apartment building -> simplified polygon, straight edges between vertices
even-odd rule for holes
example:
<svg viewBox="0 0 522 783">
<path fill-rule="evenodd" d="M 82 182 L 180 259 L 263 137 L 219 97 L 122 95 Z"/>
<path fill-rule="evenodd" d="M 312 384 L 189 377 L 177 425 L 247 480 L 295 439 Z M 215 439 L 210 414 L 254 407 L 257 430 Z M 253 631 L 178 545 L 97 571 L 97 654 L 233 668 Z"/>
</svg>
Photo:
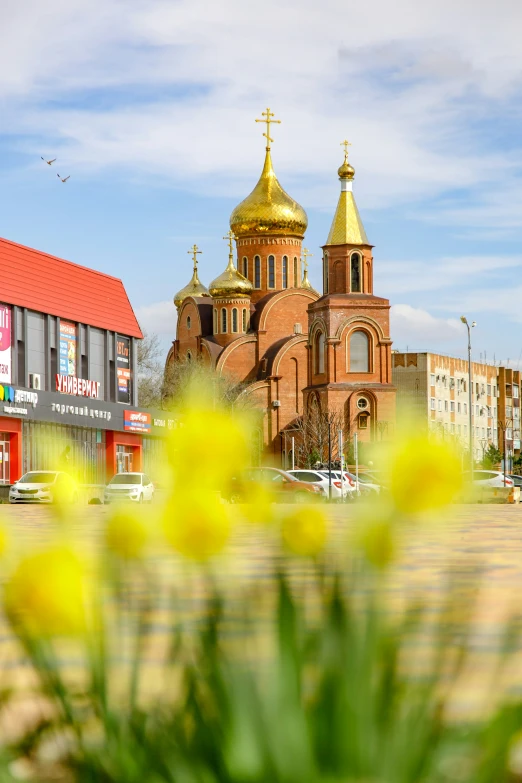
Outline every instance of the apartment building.
<svg viewBox="0 0 522 783">
<path fill-rule="evenodd" d="M 512 470 L 513 457 L 520 455 L 521 441 L 520 408 L 521 388 L 521 375 L 520 371 L 504 367 L 498 367 L 498 387 L 499 391 L 498 408 L 498 446 L 503 456 L 506 454 L 508 471 Z"/>
<path fill-rule="evenodd" d="M 469 407 L 468 364 L 466 360 L 429 352 L 415 353 L 392 352 L 392 380 L 397 389 L 397 420 L 399 427 L 401 421 L 414 416 L 418 420 L 425 420 L 431 431 L 446 437 L 454 438 L 464 449 L 468 449 L 469 439 L 470 413 Z M 497 447 L 498 441 L 500 388 L 498 384 L 498 372 L 502 369 L 487 364 L 472 362 L 471 413 L 474 456 L 478 462 L 491 443 Z M 512 391 L 514 382 L 502 384 Z M 504 404 L 503 415 L 510 408 Z M 520 439 L 520 425 L 517 431 Z"/>
</svg>

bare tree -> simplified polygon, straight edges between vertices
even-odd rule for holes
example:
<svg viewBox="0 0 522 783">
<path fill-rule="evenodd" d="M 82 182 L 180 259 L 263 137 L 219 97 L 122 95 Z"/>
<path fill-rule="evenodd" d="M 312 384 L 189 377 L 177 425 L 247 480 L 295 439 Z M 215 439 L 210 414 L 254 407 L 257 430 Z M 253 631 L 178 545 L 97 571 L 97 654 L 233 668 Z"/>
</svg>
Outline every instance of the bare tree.
<svg viewBox="0 0 522 783">
<path fill-rule="evenodd" d="M 345 430 L 344 418 L 341 411 L 324 411 L 317 405 L 311 405 L 306 413 L 294 421 L 287 431 L 287 439 L 293 435 L 295 439 L 296 465 L 310 467 L 318 463 L 328 463 L 328 450 L 329 430 L 331 434 L 331 442 L 332 460 L 340 459 L 338 433 Z"/>
<path fill-rule="evenodd" d="M 143 339 L 138 341 L 137 354 L 138 394 L 139 404 L 145 407 L 160 407 L 161 403 L 164 374 L 164 366 L 162 360 L 162 351 L 158 335 L 148 333 L 143 330 Z"/>
<path fill-rule="evenodd" d="M 183 358 L 170 363 L 164 373 L 161 394 L 161 401 L 162 407 L 169 410 L 181 407 L 195 397 L 205 397 L 213 402 L 227 408 L 232 407 L 244 409 L 255 408 L 255 403 L 249 395 L 241 393 L 247 389 L 248 385 L 230 376 L 219 374 L 203 360 Z"/>
</svg>

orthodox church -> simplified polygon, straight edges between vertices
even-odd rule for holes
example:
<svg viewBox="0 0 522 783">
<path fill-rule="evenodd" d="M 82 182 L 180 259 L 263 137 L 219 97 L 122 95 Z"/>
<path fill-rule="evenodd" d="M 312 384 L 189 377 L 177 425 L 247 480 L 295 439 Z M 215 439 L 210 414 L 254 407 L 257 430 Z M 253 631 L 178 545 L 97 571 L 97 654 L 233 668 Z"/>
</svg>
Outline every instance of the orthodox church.
<svg viewBox="0 0 522 783">
<path fill-rule="evenodd" d="M 308 251 L 302 247 L 308 221 L 305 210 L 283 189 L 275 175 L 271 155 L 270 123 L 279 122 L 268 108 L 259 122 L 266 122 L 266 154 L 261 177 L 251 193 L 233 210 L 230 220 L 228 263 L 224 271 L 207 287 L 198 280 L 198 246 L 192 247 L 194 266 L 191 281 L 173 297 L 178 311 L 177 333 L 166 363 L 197 358 L 246 386 L 243 394 L 252 395 L 265 416 L 261 437 L 265 451 L 276 460 L 285 447 L 283 434 L 301 416 L 317 406 L 320 411 L 334 411 L 342 415 L 347 440 L 357 431 L 360 441 L 388 438 L 395 421 L 395 388 L 392 383 L 389 300 L 373 295 L 373 249 L 366 235 L 353 194 L 354 169 L 348 161 L 348 142 L 344 142 L 344 161 L 338 170 L 341 191 L 329 234 L 322 249 L 323 295 L 313 289 L 307 274 Z"/>
</svg>

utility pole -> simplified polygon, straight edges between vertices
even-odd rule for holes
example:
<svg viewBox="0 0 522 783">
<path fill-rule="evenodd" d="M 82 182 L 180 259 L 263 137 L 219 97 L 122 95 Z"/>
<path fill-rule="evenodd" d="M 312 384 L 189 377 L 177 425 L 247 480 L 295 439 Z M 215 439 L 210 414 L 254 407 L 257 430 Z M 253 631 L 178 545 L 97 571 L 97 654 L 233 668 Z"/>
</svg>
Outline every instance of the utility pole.
<svg viewBox="0 0 522 783">
<path fill-rule="evenodd" d="M 473 442 L 474 438 L 473 433 L 473 408 L 472 385 L 472 370 L 471 353 L 472 349 L 471 344 L 471 328 L 476 327 L 476 322 L 474 320 L 470 325 L 465 316 L 461 316 L 461 322 L 466 325 L 468 334 L 468 381 L 469 393 L 468 397 L 469 413 L 469 440 L 470 462 L 470 480 L 473 481 L 474 464 L 473 447 Z"/>
</svg>

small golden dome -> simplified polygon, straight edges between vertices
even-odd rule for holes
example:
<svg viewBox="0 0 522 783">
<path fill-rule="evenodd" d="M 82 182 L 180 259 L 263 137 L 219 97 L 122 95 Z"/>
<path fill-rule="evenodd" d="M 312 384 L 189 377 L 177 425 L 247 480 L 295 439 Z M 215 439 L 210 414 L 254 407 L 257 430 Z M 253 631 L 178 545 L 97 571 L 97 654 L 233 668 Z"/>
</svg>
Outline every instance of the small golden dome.
<svg viewBox="0 0 522 783">
<path fill-rule="evenodd" d="M 301 288 L 304 288 L 309 290 L 315 293 L 318 293 L 313 287 L 310 282 L 308 276 L 308 272 L 306 268 L 304 271 L 303 278 L 301 282 Z"/>
<path fill-rule="evenodd" d="M 186 298 L 190 296 L 200 298 L 205 297 L 209 297 L 209 293 L 207 289 L 199 280 L 196 266 L 195 265 L 191 280 L 188 285 L 181 289 L 174 297 L 174 304 L 178 309 Z"/>
<path fill-rule="evenodd" d="M 233 256 L 229 254 L 229 262 L 224 272 L 220 275 L 210 284 L 209 289 L 210 295 L 215 298 L 232 297 L 249 297 L 253 289 L 252 283 L 240 273 L 235 267 L 233 263 Z"/>
<path fill-rule="evenodd" d="M 248 235 L 292 235 L 303 236 L 306 230 L 308 222 L 305 210 L 285 192 L 279 183 L 273 169 L 270 152 L 267 148 L 264 166 L 260 179 L 250 195 L 246 198 L 233 210 L 230 220 L 230 226 L 236 237 Z"/>
<path fill-rule="evenodd" d="M 355 170 L 348 161 L 346 156 L 343 164 L 339 167 L 338 172 L 339 177 L 341 180 L 346 179 L 351 180 L 354 178 Z"/>
</svg>

